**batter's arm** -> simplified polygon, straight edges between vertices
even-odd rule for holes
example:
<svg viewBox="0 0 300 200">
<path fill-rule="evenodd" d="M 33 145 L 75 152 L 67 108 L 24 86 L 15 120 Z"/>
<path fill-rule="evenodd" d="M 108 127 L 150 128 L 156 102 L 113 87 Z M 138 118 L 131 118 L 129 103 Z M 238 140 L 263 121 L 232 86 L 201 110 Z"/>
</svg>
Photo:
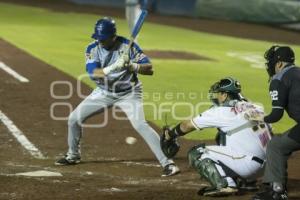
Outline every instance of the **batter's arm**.
<svg viewBox="0 0 300 200">
<path fill-rule="evenodd" d="M 146 56 L 141 52 L 141 53 L 135 55 L 139 55 L 136 57 L 143 55 L 143 58 L 141 59 L 139 59 L 139 57 L 137 62 L 132 62 L 131 60 L 128 64 L 128 67 L 130 72 L 133 72 L 144 75 L 153 75 L 154 71 L 153 70 L 153 66 L 148 57 Z"/>
<path fill-rule="evenodd" d="M 103 71 L 103 69 L 98 68 L 93 71 L 93 75 L 91 75 L 95 78 L 103 78 L 105 75 Z"/>
<path fill-rule="evenodd" d="M 153 75 L 154 71 L 153 70 L 153 65 L 151 63 L 147 63 L 145 64 L 139 64 L 139 66 L 137 72 L 138 73 L 144 75 Z"/>
<path fill-rule="evenodd" d="M 107 66 L 104 68 L 103 69 L 99 68 L 94 69 L 92 75 L 95 78 L 102 78 L 115 70 L 119 70 L 123 68 L 125 64 L 126 60 L 127 59 L 125 55 L 122 55 L 117 61 L 112 64 L 108 66 Z"/>
<path fill-rule="evenodd" d="M 145 55 L 138 45 L 134 43 L 132 50 L 132 55 L 133 55 L 131 59 L 133 59 L 128 63 L 129 67 L 129 71 L 137 73 L 144 75 L 153 75 L 154 71 L 153 70 L 153 66 L 150 60 L 147 55 Z"/>
<path fill-rule="evenodd" d="M 86 65 L 86 70 L 92 79 L 95 78 L 101 78 L 105 76 L 104 71 L 103 73 L 103 69 L 100 68 L 100 63 L 94 62 L 88 62 Z"/>
</svg>

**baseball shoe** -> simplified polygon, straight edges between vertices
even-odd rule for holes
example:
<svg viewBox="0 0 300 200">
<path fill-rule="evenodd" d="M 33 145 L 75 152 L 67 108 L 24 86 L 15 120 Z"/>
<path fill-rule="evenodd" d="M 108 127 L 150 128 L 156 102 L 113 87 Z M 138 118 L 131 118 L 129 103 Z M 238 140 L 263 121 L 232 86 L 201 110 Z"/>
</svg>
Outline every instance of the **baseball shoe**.
<svg viewBox="0 0 300 200">
<path fill-rule="evenodd" d="M 198 195 L 204 196 L 215 197 L 219 197 L 232 195 L 238 193 L 238 189 L 235 187 L 231 187 L 227 186 L 229 187 L 225 187 L 223 188 L 217 189 L 213 187 L 205 187 L 201 189 L 198 191 Z"/>
<path fill-rule="evenodd" d="M 288 195 L 286 190 L 281 192 L 277 192 L 275 191 L 271 188 L 270 188 L 265 191 L 257 193 L 252 199 L 253 200 L 288 200 Z"/>
<path fill-rule="evenodd" d="M 173 164 L 168 164 L 168 165 L 164 167 L 162 177 L 166 177 L 175 175 L 181 172 L 180 171 L 180 170 L 175 164 L 171 163 Z"/>
<path fill-rule="evenodd" d="M 78 157 L 75 157 L 71 158 L 66 155 L 64 157 L 60 159 L 55 162 L 55 165 L 59 166 L 70 165 L 74 165 L 80 163 L 81 159 L 78 155 Z"/>
</svg>

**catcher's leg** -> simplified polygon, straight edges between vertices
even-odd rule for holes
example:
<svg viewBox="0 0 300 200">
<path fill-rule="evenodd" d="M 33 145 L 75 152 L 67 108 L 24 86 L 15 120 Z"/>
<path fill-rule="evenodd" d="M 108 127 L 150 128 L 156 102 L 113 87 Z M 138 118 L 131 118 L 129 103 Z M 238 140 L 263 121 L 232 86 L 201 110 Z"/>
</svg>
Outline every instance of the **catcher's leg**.
<svg viewBox="0 0 300 200">
<path fill-rule="evenodd" d="M 200 195 L 209 196 L 220 196 L 229 195 L 237 192 L 238 190 L 234 187 L 228 187 L 229 185 L 224 171 L 220 165 L 216 162 L 209 158 L 201 158 L 202 156 L 205 152 L 205 144 L 201 144 L 196 146 L 189 150 L 188 154 L 189 164 L 196 169 L 200 176 L 210 183 L 211 187 L 204 188 L 198 192 Z"/>
<path fill-rule="evenodd" d="M 205 151 L 205 144 L 201 144 L 196 146 L 189 150 L 188 155 L 189 162 L 190 166 L 191 166 L 197 170 L 201 177 L 205 178 L 213 187 L 219 189 L 225 187 L 228 185 L 226 180 L 221 175 L 216 166 L 216 163 L 212 160 L 208 158 L 201 159 L 202 155 Z"/>
</svg>

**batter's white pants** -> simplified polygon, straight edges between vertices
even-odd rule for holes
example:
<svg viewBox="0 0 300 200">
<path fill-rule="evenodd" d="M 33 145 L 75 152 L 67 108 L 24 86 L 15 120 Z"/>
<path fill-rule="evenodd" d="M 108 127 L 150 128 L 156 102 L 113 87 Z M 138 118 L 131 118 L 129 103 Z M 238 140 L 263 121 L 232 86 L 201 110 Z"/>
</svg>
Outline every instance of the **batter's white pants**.
<svg viewBox="0 0 300 200">
<path fill-rule="evenodd" d="M 82 124 L 86 119 L 95 114 L 103 112 L 104 110 L 113 105 L 117 106 L 125 112 L 133 127 L 142 137 L 148 145 L 160 163 L 163 167 L 174 162 L 166 157 L 163 153 L 160 147 L 160 140 L 159 136 L 148 124 L 145 119 L 144 115 L 142 95 L 142 89 L 138 86 L 128 93 L 113 93 L 97 88 L 84 100 L 80 103 L 76 109 L 70 114 L 68 121 L 68 144 L 69 148 L 67 156 L 73 157 L 80 156 L 80 146 L 79 146 L 82 135 Z"/>
</svg>

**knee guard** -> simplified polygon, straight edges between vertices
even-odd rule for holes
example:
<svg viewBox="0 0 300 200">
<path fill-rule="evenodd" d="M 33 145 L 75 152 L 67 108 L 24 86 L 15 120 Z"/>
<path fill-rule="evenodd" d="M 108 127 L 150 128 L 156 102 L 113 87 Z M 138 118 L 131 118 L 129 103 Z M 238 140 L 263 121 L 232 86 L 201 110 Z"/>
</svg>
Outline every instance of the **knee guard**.
<svg viewBox="0 0 300 200">
<path fill-rule="evenodd" d="M 199 160 L 202 155 L 204 152 L 205 148 L 205 144 L 203 143 L 192 147 L 188 152 L 188 156 L 189 166 L 191 166 L 195 168 L 195 167 L 200 160 Z"/>
<path fill-rule="evenodd" d="M 225 178 L 221 176 L 216 166 L 216 163 L 212 160 L 208 158 L 206 158 L 204 159 L 199 161 L 197 164 L 196 168 L 199 174 L 214 187 L 217 189 L 223 188 L 228 186 L 228 184 Z"/>
</svg>

